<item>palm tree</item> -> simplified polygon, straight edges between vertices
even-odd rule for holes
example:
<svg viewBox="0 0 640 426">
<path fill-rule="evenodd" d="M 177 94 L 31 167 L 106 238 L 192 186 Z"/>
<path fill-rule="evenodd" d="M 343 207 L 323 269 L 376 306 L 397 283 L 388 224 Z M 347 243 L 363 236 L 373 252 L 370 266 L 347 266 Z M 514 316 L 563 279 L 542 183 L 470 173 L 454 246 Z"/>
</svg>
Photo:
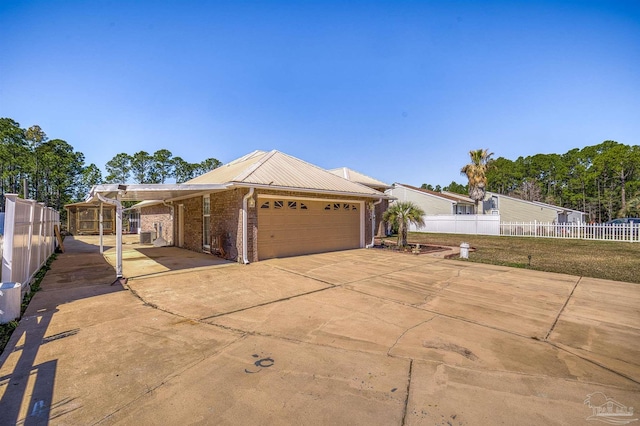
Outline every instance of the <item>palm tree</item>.
<svg viewBox="0 0 640 426">
<path fill-rule="evenodd" d="M 479 201 L 484 200 L 486 192 L 486 186 L 487 180 L 485 175 L 493 153 L 489 153 L 487 149 L 479 149 L 477 150 L 471 150 L 469 153 L 471 159 L 471 163 L 464 166 L 461 170 L 461 174 L 466 176 L 469 181 L 468 187 L 469 195 L 475 202 L 475 211 L 477 215 L 479 212 Z"/>
<path fill-rule="evenodd" d="M 407 234 L 409 223 L 415 224 L 417 226 L 423 226 L 424 222 L 423 217 L 425 213 L 420 207 L 411 202 L 396 202 L 389 207 L 385 212 L 383 216 L 383 220 L 389 223 L 398 223 L 398 245 L 402 247 L 407 246 Z"/>
</svg>

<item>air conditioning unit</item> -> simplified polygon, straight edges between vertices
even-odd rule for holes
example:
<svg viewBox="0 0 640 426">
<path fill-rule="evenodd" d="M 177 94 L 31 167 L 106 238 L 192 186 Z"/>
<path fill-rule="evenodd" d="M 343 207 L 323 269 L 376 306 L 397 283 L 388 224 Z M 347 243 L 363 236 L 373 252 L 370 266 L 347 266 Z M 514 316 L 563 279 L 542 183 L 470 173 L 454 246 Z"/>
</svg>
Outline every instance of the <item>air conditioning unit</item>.
<svg viewBox="0 0 640 426">
<path fill-rule="evenodd" d="M 140 232 L 140 244 L 151 244 L 152 240 L 152 232 L 148 231 L 144 231 L 146 232 Z"/>
</svg>

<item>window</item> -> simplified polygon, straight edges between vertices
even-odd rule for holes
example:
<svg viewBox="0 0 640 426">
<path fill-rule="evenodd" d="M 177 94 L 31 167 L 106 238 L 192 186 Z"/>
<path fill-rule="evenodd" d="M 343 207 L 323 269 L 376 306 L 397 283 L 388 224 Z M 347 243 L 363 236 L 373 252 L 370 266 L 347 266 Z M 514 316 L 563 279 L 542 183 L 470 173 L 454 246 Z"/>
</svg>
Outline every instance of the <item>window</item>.
<svg viewBox="0 0 640 426">
<path fill-rule="evenodd" d="M 350 210 L 350 205 L 345 203 L 344 205 L 343 203 L 343 209 L 346 210 Z"/>
<path fill-rule="evenodd" d="M 210 211 L 211 213 L 210 196 L 206 194 L 203 198 L 203 247 L 206 249 L 210 249 L 210 238 L 211 234 L 210 221 Z"/>
<path fill-rule="evenodd" d="M 339 203 L 334 203 L 333 206 L 333 210 L 340 210 L 341 206 L 341 204 Z"/>
<path fill-rule="evenodd" d="M 297 202 L 295 201 L 289 201 L 288 204 L 288 208 L 291 209 L 297 209 Z"/>
<path fill-rule="evenodd" d="M 356 211 L 357 210 L 357 206 L 355 205 L 351 205 L 351 209 L 352 211 Z"/>
<path fill-rule="evenodd" d="M 325 205 L 324 210 L 331 210 L 331 204 L 326 204 L 326 207 Z"/>
<path fill-rule="evenodd" d="M 274 208 L 277 209 L 282 209 L 284 206 L 284 201 L 274 201 Z"/>
<path fill-rule="evenodd" d="M 263 203 L 260 208 L 263 209 L 269 209 L 270 207 L 270 203 L 271 202 L 267 201 Z"/>
<path fill-rule="evenodd" d="M 300 209 L 302 210 L 306 210 L 308 209 L 307 205 L 301 202 L 300 203 Z"/>
</svg>

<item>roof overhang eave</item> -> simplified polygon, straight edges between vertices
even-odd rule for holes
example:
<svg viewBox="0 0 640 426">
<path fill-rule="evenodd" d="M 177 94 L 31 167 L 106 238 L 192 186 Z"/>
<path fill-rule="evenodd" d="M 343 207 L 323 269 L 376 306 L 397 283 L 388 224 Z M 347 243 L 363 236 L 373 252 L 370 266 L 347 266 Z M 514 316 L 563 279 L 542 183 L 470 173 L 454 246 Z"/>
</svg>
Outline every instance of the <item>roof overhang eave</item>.
<svg viewBox="0 0 640 426">
<path fill-rule="evenodd" d="M 256 189 L 266 189 L 278 191 L 286 191 L 307 193 L 311 193 L 346 196 L 373 199 L 383 199 L 394 200 L 397 198 L 381 192 L 375 193 L 364 193 L 344 191 L 338 191 L 322 189 L 290 187 L 262 184 L 244 183 L 234 183 L 233 187 L 251 188 L 252 187 Z"/>
<path fill-rule="evenodd" d="M 182 198 L 203 193 L 208 193 L 226 190 L 229 188 L 229 184 L 223 184 L 106 184 L 93 186 L 84 202 L 90 203 L 99 203 L 100 201 L 97 194 L 101 194 L 103 197 L 113 199 L 119 198 L 122 201 L 137 201 L 156 200 L 169 201 L 178 198 Z"/>
</svg>

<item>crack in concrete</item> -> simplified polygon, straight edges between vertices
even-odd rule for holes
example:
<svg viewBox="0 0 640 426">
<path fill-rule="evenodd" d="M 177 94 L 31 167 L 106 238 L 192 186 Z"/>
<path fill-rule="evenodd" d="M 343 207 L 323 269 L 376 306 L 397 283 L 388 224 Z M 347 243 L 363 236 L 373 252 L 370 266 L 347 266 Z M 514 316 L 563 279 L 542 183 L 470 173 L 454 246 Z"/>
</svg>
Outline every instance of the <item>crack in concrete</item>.
<svg viewBox="0 0 640 426">
<path fill-rule="evenodd" d="M 427 320 L 421 322 L 413 326 L 408 328 L 398 337 L 394 343 L 389 349 L 387 352 L 387 356 L 393 356 L 390 354 L 393 349 L 398 343 L 401 338 L 407 333 L 413 329 L 418 327 L 431 321 L 439 315 L 434 315 L 433 317 Z"/>
</svg>

